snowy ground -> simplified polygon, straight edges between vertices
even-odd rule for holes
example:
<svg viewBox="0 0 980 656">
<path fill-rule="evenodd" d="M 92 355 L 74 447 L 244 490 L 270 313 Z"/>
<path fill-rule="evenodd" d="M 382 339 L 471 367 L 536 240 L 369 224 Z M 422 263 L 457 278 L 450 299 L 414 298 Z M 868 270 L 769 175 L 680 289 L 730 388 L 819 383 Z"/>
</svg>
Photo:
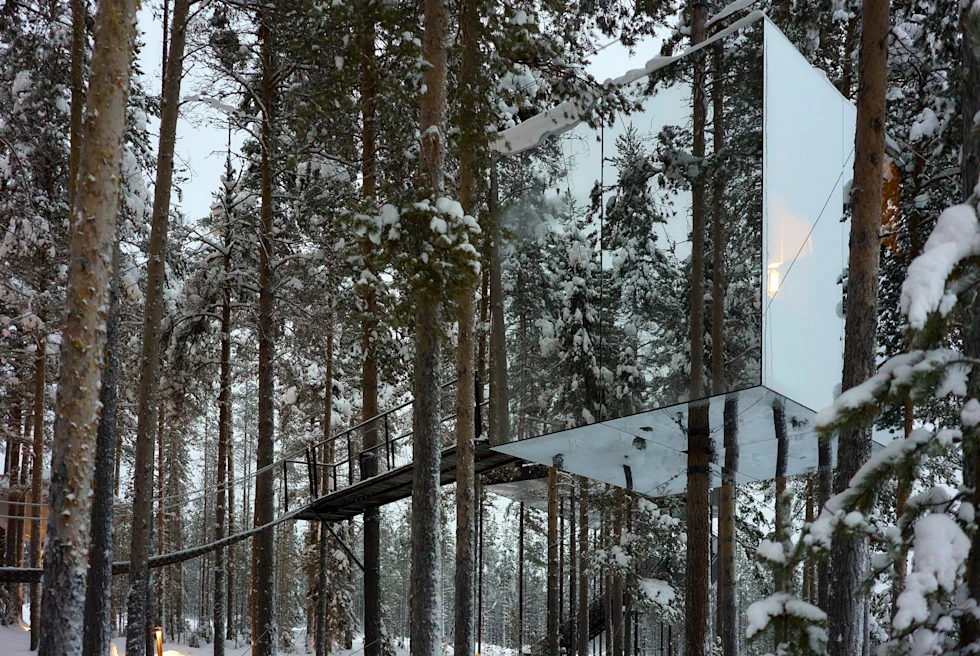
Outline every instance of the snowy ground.
<svg viewBox="0 0 980 656">
<path fill-rule="evenodd" d="M 30 633 L 26 623 L 16 627 L 8 626 L 0 626 L 0 656 L 27 656 L 34 653 L 30 651 Z M 163 642 L 164 656 L 213 656 L 213 646 L 203 642 L 201 647 L 195 648 L 179 643 Z M 225 641 L 226 656 L 248 656 L 251 651 L 250 644 L 236 646 L 234 642 Z M 515 650 L 501 648 L 484 644 L 483 656 L 515 656 Z M 350 650 L 339 650 L 330 656 L 360 656 L 362 652 L 362 637 L 357 635 L 354 642 L 354 648 Z M 113 656 L 125 656 L 125 637 L 118 637 L 113 640 Z M 408 640 L 401 641 L 395 640 L 395 656 L 409 656 Z M 305 651 L 301 648 L 291 654 L 281 653 L 281 656 L 305 656 Z M 452 656 L 452 647 L 447 645 L 444 650 L 446 656 Z"/>
</svg>

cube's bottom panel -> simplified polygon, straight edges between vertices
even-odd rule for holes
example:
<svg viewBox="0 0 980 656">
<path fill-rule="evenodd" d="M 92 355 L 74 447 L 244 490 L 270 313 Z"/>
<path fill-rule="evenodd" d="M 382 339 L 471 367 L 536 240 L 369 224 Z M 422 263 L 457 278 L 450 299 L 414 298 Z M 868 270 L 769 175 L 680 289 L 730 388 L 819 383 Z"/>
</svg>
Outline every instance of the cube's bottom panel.
<svg viewBox="0 0 980 656">
<path fill-rule="evenodd" d="M 686 489 L 688 404 L 684 403 L 497 446 L 494 450 L 547 466 L 555 465 L 557 459 L 563 471 L 625 488 L 650 496 L 663 496 L 681 493 Z M 785 440 L 787 455 L 785 475 L 790 476 L 817 470 L 818 464 L 818 437 L 813 424 L 814 412 L 762 386 L 705 399 L 709 406 L 709 427 L 713 448 L 710 468 L 712 488 L 720 486 L 725 457 L 725 405 L 730 403 L 729 414 L 737 417 L 729 428 L 738 443 L 737 483 L 769 480 L 775 477 L 780 436 Z M 832 465 L 837 455 L 835 440 L 831 445 Z"/>
</svg>

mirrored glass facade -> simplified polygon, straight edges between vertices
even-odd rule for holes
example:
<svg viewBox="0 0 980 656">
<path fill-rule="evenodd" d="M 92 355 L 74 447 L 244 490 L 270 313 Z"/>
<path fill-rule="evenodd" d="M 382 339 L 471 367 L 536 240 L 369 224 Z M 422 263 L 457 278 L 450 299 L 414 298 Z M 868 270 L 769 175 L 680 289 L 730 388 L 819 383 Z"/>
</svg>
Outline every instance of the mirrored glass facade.
<svg viewBox="0 0 980 656">
<path fill-rule="evenodd" d="M 674 492 L 684 489 L 687 403 L 708 398 L 717 462 L 723 462 L 722 431 L 725 400 L 738 406 L 739 475 L 749 480 L 774 476 L 777 440 L 793 442 L 787 473 L 799 473 L 817 465 L 812 413 L 830 403 L 841 373 L 843 323 L 840 313 L 847 224 L 842 222 L 844 186 L 850 175 L 854 124 L 853 109 L 768 21 L 760 16 L 703 48 L 707 68 L 705 158 L 694 158 L 692 115 L 693 56 L 681 57 L 627 87 L 640 108 L 598 128 L 583 123 L 526 151 L 499 158 L 500 212 L 504 243 L 501 249 L 511 438 L 519 442 L 500 448 L 544 465 L 561 453 L 565 470 L 626 487 L 628 474 L 636 490 Z M 703 379 L 691 390 L 691 230 L 695 197 L 704 219 Z"/>
</svg>

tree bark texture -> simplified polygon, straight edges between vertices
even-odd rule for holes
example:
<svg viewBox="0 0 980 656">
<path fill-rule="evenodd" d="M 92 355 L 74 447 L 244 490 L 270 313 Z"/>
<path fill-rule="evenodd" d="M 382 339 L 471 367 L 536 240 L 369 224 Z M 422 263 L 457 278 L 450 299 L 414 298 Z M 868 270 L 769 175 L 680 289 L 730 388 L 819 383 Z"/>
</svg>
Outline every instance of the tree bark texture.
<svg viewBox="0 0 980 656">
<path fill-rule="evenodd" d="M 41 504 L 43 481 L 44 429 L 46 353 L 46 335 L 42 332 L 38 337 L 34 361 L 33 433 L 32 456 L 31 499 L 32 504 Z M 41 565 L 41 538 L 40 511 L 38 505 L 31 505 L 30 510 L 30 567 L 38 569 Z M 30 646 L 32 651 L 38 649 L 40 638 L 41 591 L 39 582 L 30 584 L 31 617 Z M 39 281 L 39 292 L 44 295 L 44 280 L 42 275 Z M 43 315 L 39 317 L 43 324 L 44 319 Z"/>
<path fill-rule="evenodd" d="M 81 147 L 82 122 L 85 100 L 84 75 L 85 43 L 86 39 L 85 28 L 87 13 L 85 0 L 70 0 L 71 18 L 70 73 L 70 91 L 71 95 L 69 124 L 70 136 L 69 165 L 69 208 L 74 206 Z M 69 216 L 69 225 L 73 223 L 74 217 L 72 212 Z"/>
<path fill-rule="evenodd" d="M 887 0 L 865 0 L 862 9 L 861 49 L 859 59 L 854 179 L 852 194 L 852 218 L 849 245 L 849 273 L 842 389 L 846 390 L 863 382 L 875 372 L 875 347 L 883 169 L 887 48 L 889 28 L 889 6 Z M 828 613 L 830 656 L 852 656 L 861 652 L 863 641 L 861 597 L 857 589 L 867 565 L 867 541 L 839 535 L 833 539 L 830 560 L 832 564 Z M 847 430 L 839 435 L 835 491 L 839 493 L 846 489 L 851 478 L 870 456 L 871 444 L 870 430 Z"/>
<path fill-rule="evenodd" d="M 612 656 L 624 656 L 624 628 L 623 605 L 623 591 L 622 574 L 617 570 L 612 572 L 611 579 L 611 620 L 613 644 Z M 622 488 L 616 488 L 614 493 L 613 522 L 613 546 L 621 547 L 622 534 L 623 492 Z"/>
<path fill-rule="evenodd" d="M 726 294 L 724 254 L 727 243 L 723 198 L 725 183 L 720 168 L 713 171 L 712 208 L 712 286 L 711 307 L 712 311 L 711 334 L 711 365 L 712 395 L 720 395 L 726 391 L 726 384 L 724 366 L 725 341 L 724 336 L 724 301 Z M 713 114 L 713 152 L 716 157 L 723 151 L 725 145 L 724 104 L 724 48 L 720 42 L 712 48 L 713 79 L 712 90 Z"/>
<path fill-rule="evenodd" d="M 577 651 L 580 656 L 587 656 L 589 644 L 589 616 L 590 600 L 589 596 L 588 543 L 588 499 L 589 481 L 584 477 L 579 477 L 578 482 L 579 486 L 578 559 L 578 594 Z"/>
<path fill-rule="evenodd" d="M 547 541 L 547 614 L 546 623 L 547 629 L 546 656 L 558 656 L 560 647 L 559 640 L 559 609 L 561 601 L 559 597 L 558 504 L 558 490 L 557 471 L 556 467 L 550 467 L 548 471 Z"/>
<path fill-rule="evenodd" d="M 696 401 L 703 396 L 703 361 L 704 339 L 703 335 L 705 182 L 701 175 L 692 183 L 692 231 L 690 335 L 691 349 L 688 420 L 687 528 L 685 592 L 685 655 L 690 656 L 705 656 L 708 640 L 708 603 L 710 568 L 709 464 L 710 446 L 708 405 Z M 693 97 L 693 156 L 699 159 L 705 157 L 706 91 L 706 60 L 702 51 L 694 58 Z M 692 44 L 698 44 L 706 38 L 707 5 L 696 0 L 691 3 Z"/>
<path fill-rule="evenodd" d="M 425 289 L 416 301 L 415 320 L 415 357 L 413 375 L 413 414 L 414 464 L 412 501 L 411 656 L 437 656 L 440 652 L 442 604 L 441 579 L 440 464 L 441 460 L 440 363 L 440 300 L 435 290 Z M 421 136 L 418 183 L 420 199 L 434 200 L 442 195 L 444 178 L 444 135 L 447 98 L 446 90 L 448 27 L 448 13 L 445 0 L 424 0 L 423 56 L 427 63 L 422 80 L 426 90 L 422 95 L 420 110 L 420 132 Z M 419 231 L 428 230 L 428 225 L 419 225 Z"/>
<path fill-rule="evenodd" d="M 19 487 L 22 449 L 22 439 L 21 435 L 23 416 L 20 390 L 15 390 L 11 401 L 9 433 L 12 446 L 8 473 L 11 488 L 10 501 L 23 501 Z M 11 505 L 5 540 L 5 564 L 9 567 L 19 567 L 23 544 L 19 534 L 23 522 L 19 519 L 23 506 Z M 14 583 L 8 587 L 8 613 L 4 620 L 4 624 L 15 624 L 20 621 L 22 608 L 21 585 Z M 15 375 L 21 373 L 19 368 L 15 368 Z"/>
<path fill-rule="evenodd" d="M 735 563 L 736 475 L 739 465 L 738 424 L 738 394 L 731 394 L 725 398 L 724 415 L 724 440 L 725 460 L 722 475 L 722 486 L 719 492 L 719 559 L 717 622 L 723 656 L 737 656 L 739 649 L 739 630 Z"/>
<path fill-rule="evenodd" d="M 968 201 L 976 192 L 980 175 L 980 134 L 974 118 L 980 114 L 980 11 L 968 5 L 961 14 L 963 70 L 963 140 L 962 183 L 964 200 Z M 980 294 L 974 291 L 971 306 L 968 311 L 970 320 L 964 330 L 963 345 L 964 355 L 973 358 L 980 357 Z M 971 599 L 980 600 L 980 540 L 974 538 L 967 563 L 967 586 Z M 974 492 L 973 505 L 977 508 L 980 501 L 980 486 L 976 485 L 977 473 L 980 469 L 980 450 L 977 443 L 977 431 L 974 427 L 971 441 L 974 451 L 972 455 L 968 450 L 964 454 L 964 479 L 968 478 L 967 470 L 972 464 Z M 960 648 L 966 649 L 980 641 L 980 620 L 967 614 L 961 628 Z M 980 394 L 980 374 L 975 366 L 968 382 L 969 397 L 977 398 Z M 978 200 L 973 197 L 974 206 Z"/>
<path fill-rule="evenodd" d="M 412 561 L 411 584 L 411 656 L 437 656 L 441 648 L 441 565 L 440 472 L 441 450 L 440 438 L 439 329 L 439 309 L 435 300 L 419 303 L 416 315 L 416 349 L 413 388 L 414 403 L 413 414 L 414 456 L 412 506 Z"/>
<path fill-rule="evenodd" d="M 454 596 L 454 653 L 460 656 L 474 656 L 475 583 L 473 574 L 476 566 L 476 488 L 474 456 L 476 423 L 476 374 L 474 367 L 476 334 L 475 323 L 475 301 L 477 278 L 461 283 L 457 299 L 457 321 L 458 325 L 456 419 L 455 424 L 457 461 L 456 473 L 456 554 Z M 468 119 L 460 125 L 459 186 L 459 200 L 465 214 L 475 217 L 479 214 L 476 200 L 477 180 L 479 175 L 481 144 L 485 129 L 479 120 L 479 77 L 482 57 L 480 39 L 480 0 L 464 0 L 460 8 L 460 29 L 461 51 L 459 95 L 460 114 Z"/>
<path fill-rule="evenodd" d="M 378 86 L 378 75 L 375 51 L 376 29 L 376 6 L 374 0 L 365 0 L 362 6 L 363 15 L 358 24 L 359 53 L 361 60 L 362 162 L 362 195 L 367 206 L 373 211 L 376 193 L 376 117 Z M 382 652 L 382 640 L 381 533 L 380 507 L 366 509 L 364 516 L 364 610 L 365 656 L 380 656 Z M 378 305 L 376 289 L 369 282 L 362 291 L 363 304 L 361 346 L 363 355 L 362 368 L 362 421 L 366 422 L 378 416 L 378 361 L 375 341 L 378 330 Z M 378 421 L 364 425 L 363 446 L 360 463 L 362 480 L 379 474 L 379 462 L 382 452 L 378 447 L 381 443 Z M 370 257 L 373 247 L 369 240 L 365 239 L 360 243 L 365 259 L 365 267 L 371 269 Z"/>
<path fill-rule="evenodd" d="M 259 36 L 261 47 L 261 100 L 263 105 L 261 127 L 261 211 L 259 290 L 258 427 L 254 516 L 255 526 L 263 526 L 274 519 L 274 472 L 268 468 L 274 462 L 274 365 L 275 357 L 273 316 L 274 308 L 274 276 L 272 268 L 275 241 L 274 230 L 273 168 L 275 164 L 274 106 L 278 69 L 274 38 L 276 6 L 267 6 L 260 15 Z M 255 656 L 276 656 L 278 642 L 275 597 L 276 580 L 275 553 L 275 531 L 270 528 L 260 532 L 253 541 L 253 581 L 254 611 L 252 625 L 252 643 Z"/>
<path fill-rule="evenodd" d="M 231 261 L 231 228 L 226 217 L 225 233 L 224 276 L 222 288 L 221 325 L 221 354 L 219 392 L 219 427 L 216 474 L 218 486 L 215 505 L 215 541 L 225 538 L 226 502 L 226 490 L 229 486 L 230 478 L 228 474 L 228 453 L 232 436 L 231 337 L 231 291 L 230 287 Z M 214 566 L 214 587 L 213 612 L 214 634 L 214 656 L 225 656 L 224 642 L 227 636 L 226 590 L 225 581 L 226 566 L 224 549 L 220 548 L 215 551 Z"/>
<path fill-rule="evenodd" d="M 55 420 L 42 606 L 40 656 L 82 656 L 82 632 L 78 630 L 84 614 L 85 577 L 90 536 L 91 490 L 95 464 L 95 450 L 108 302 L 119 198 L 120 173 L 135 31 L 137 0 L 104 0 L 98 8 L 86 114 L 82 130 L 82 147 L 75 201 L 72 209 L 73 223 L 65 304 Z"/>
<path fill-rule="evenodd" d="M 362 141 L 362 195 L 369 205 L 374 203 L 376 191 L 376 135 L 377 75 L 375 53 L 375 7 L 369 0 L 363 6 L 364 16 L 359 26 L 361 69 Z M 364 596 L 365 656 L 381 655 L 382 643 L 380 556 L 380 510 L 374 507 L 364 513 Z M 378 365 L 374 339 L 378 326 L 378 309 L 376 293 L 373 287 L 368 286 L 363 292 L 362 345 L 362 420 L 366 422 L 378 415 Z M 379 474 L 378 458 L 381 452 L 375 450 L 362 453 L 361 474 L 362 480 Z M 378 446 L 380 442 L 377 422 L 364 426 L 363 445 L 365 449 Z M 371 254 L 371 243 L 364 239 L 362 249 L 366 258 Z"/>
<path fill-rule="evenodd" d="M 503 286 L 501 272 L 500 246 L 503 242 L 500 228 L 499 187 L 498 183 L 497 164 L 493 160 L 490 167 L 490 184 L 489 203 L 490 225 L 492 242 L 490 246 L 490 315 L 491 323 L 489 340 L 490 344 L 490 388 L 488 428 L 489 438 L 492 445 L 504 444 L 510 440 L 508 389 L 506 353 L 506 331 L 504 317 Z"/>
<path fill-rule="evenodd" d="M 153 485 L 153 438 L 159 382 L 158 370 L 160 355 L 160 329 L 164 305 L 163 292 L 175 145 L 187 20 L 191 0 L 175 0 L 169 58 L 165 74 L 154 198 L 148 254 L 146 292 L 144 302 L 136 442 L 135 453 L 130 560 L 131 565 L 126 642 L 128 655 L 136 656 L 144 649 L 147 639 L 144 629 L 148 620 L 144 614 L 148 602 L 150 574 L 147 564 L 150 553 Z"/>
<path fill-rule="evenodd" d="M 90 552 L 84 613 L 84 639 L 83 656 L 102 656 L 110 652 L 111 630 L 112 566 L 114 546 L 113 508 L 117 426 L 119 329 L 121 305 L 120 273 L 119 268 L 120 248 L 117 240 L 114 249 L 111 294 L 107 323 L 106 357 L 100 399 L 102 405 L 96 439 L 96 458 L 93 489 L 92 528 L 92 544 Z"/>
<path fill-rule="evenodd" d="M 329 648 L 327 637 L 328 607 L 328 570 L 330 537 L 326 525 L 321 521 L 318 525 L 318 557 L 317 577 L 318 593 L 316 603 L 316 617 L 315 652 L 316 656 L 328 656 Z M 326 441 L 331 437 L 333 401 L 333 315 L 331 311 L 327 329 L 324 414 L 322 439 Z M 325 494 L 330 491 L 331 481 L 326 471 L 320 483 L 320 493 Z M 328 443 L 325 462 L 333 462 L 333 450 L 332 445 Z"/>
</svg>

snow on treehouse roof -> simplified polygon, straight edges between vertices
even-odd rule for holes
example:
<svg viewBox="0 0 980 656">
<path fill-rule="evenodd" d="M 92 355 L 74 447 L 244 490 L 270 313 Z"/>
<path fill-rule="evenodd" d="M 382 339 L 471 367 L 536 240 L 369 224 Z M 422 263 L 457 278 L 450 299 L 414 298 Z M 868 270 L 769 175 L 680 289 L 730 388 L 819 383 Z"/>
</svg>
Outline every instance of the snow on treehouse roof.
<svg viewBox="0 0 980 656">
<path fill-rule="evenodd" d="M 497 154 L 505 156 L 519 154 L 535 147 L 551 136 L 560 135 L 574 128 L 582 121 L 583 107 L 589 103 L 590 99 L 583 100 L 568 100 L 523 122 L 500 133 L 497 139 L 491 147 Z M 631 69 L 619 77 L 606 80 L 605 85 L 626 86 L 639 80 L 727 37 L 752 23 L 765 17 L 764 11 L 755 10 L 702 42 L 677 55 L 668 57 L 658 56 L 648 60 L 642 68 Z M 735 12 L 752 4 L 756 0 L 736 0 L 711 19 L 710 23 L 723 19 Z"/>
</svg>

